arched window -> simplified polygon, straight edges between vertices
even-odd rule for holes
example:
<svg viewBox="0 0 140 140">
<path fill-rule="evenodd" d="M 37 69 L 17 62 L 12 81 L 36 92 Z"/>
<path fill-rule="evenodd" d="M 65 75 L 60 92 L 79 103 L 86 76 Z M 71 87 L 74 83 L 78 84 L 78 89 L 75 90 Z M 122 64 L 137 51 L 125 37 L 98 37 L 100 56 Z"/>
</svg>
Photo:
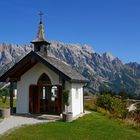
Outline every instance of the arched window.
<svg viewBox="0 0 140 140">
<path fill-rule="evenodd" d="M 48 74 L 47 76 L 44 72 L 39 78 L 37 84 L 40 85 L 51 85 L 51 81 L 49 77 L 48 78 Z"/>
</svg>

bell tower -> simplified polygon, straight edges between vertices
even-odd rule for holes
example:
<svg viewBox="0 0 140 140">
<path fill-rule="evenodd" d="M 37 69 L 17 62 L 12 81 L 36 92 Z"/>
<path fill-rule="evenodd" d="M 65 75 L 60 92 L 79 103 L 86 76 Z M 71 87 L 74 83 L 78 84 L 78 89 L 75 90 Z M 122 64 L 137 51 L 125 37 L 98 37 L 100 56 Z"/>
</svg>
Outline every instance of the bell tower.
<svg viewBox="0 0 140 140">
<path fill-rule="evenodd" d="M 39 27 L 38 28 L 38 32 L 36 38 L 30 43 L 34 44 L 34 52 L 40 52 L 44 54 L 45 55 L 47 55 L 47 47 L 51 44 L 46 40 L 44 30 L 44 26 L 42 20 L 43 13 L 41 11 L 39 14 L 40 18 Z"/>
</svg>

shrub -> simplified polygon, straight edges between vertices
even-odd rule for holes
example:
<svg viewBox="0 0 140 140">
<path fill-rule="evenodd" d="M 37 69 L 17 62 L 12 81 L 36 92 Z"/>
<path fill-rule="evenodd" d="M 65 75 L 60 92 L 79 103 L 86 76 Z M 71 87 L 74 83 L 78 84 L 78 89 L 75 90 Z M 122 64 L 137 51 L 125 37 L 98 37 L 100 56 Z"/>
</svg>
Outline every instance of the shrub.
<svg viewBox="0 0 140 140">
<path fill-rule="evenodd" d="M 105 94 L 103 95 L 97 95 L 97 100 L 96 105 L 100 107 L 104 108 L 104 109 L 109 111 L 112 112 L 112 98 L 110 94 Z"/>
<path fill-rule="evenodd" d="M 138 109 L 134 111 L 135 115 L 134 116 L 134 121 L 138 123 L 140 123 L 140 109 Z"/>
<path fill-rule="evenodd" d="M 113 101 L 112 106 L 114 115 L 119 118 L 124 119 L 125 119 L 128 113 L 128 111 L 126 107 L 126 102 L 121 100 L 122 99 L 114 98 L 113 97 Z"/>
<path fill-rule="evenodd" d="M 96 105 L 99 107 L 103 108 L 107 111 L 108 111 L 113 115 L 116 117 L 124 119 L 124 117 L 125 119 L 127 115 L 126 102 L 120 99 L 115 97 L 115 95 L 113 98 L 113 96 L 109 94 L 105 94 L 103 95 L 97 95 L 97 100 Z"/>
<path fill-rule="evenodd" d="M 0 97 L 2 101 L 3 105 L 3 108 L 5 108 L 5 105 L 7 98 L 9 92 L 7 88 L 2 88 L 4 89 L 0 89 Z"/>
<path fill-rule="evenodd" d="M 68 112 L 69 100 L 69 92 L 71 92 L 67 89 L 64 89 L 63 92 L 63 99 L 64 105 L 65 105 L 67 110 L 64 111 Z"/>
</svg>

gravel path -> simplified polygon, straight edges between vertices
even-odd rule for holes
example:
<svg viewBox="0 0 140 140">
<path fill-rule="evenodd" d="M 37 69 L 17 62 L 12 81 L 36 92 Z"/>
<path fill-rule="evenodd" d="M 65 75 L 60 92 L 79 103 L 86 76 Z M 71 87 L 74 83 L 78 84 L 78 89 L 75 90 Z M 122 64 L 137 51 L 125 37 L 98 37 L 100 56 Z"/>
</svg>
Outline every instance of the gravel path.
<svg viewBox="0 0 140 140">
<path fill-rule="evenodd" d="M 37 118 L 29 117 L 15 116 L 11 116 L 7 118 L 6 118 L 1 122 L 0 123 L 0 135 L 1 135 L 9 131 L 10 130 L 12 130 L 14 128 L 22 126 L 22 125 L 33 124 L 41 123 L 46 122 L 50 122 L 58 120 L 58 118 Z"/>
</svg>

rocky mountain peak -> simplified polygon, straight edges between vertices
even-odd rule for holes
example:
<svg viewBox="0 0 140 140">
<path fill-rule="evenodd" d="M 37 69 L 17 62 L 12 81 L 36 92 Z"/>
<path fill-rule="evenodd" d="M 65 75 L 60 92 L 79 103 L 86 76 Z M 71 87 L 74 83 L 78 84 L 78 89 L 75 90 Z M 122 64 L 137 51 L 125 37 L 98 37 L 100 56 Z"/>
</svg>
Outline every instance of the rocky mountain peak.
<svg viewBox="0 0 140 140">
<path fill-rule="evenodd" d="M 91 46 L 85 44 L 85 45 L 82 46 L 82 50 L 85 51 L 90 54 L 95 53 L 95 52 Z"/>
<path fill-rule="evenodd" d="M 136 96 L 140 91 L 140 65 L 138 64 L 133 63 L 127 64 L 123 64 L 122 61 L 115 57 L 109 52 L 107 52 L 102 55 L 101 55 L 94 51 L 91 47 L 87 45 L 73 44 L 68 44 L 52 41 L 50 46 L 48 47 L 48 51 L 49 55 L 50 55 L 64 61 L 69 64 L 75 69 L 81 73 L 84 76 L 90 80 L 90 84 L 88 86 L 88 92 L 92 92 L 93 93 L 98 92 L 104 90 L 111 90 L 117 92 L 126 90 L 129 94 L 132 94 Z M 8 44 L 2 43 L 4 44 L 0 44 L 0 76 L 21 59 L 34 48 L 33 47 L 32 45 L 26 45 Z"/>
<path fill-rule="evenodd" d="M 111 62 L 112 61 L 116 58 L 111 54 L 113 53 L 110 52 L 107 52 L 103 53 L 102 57 L 106 60 Z"/>
</svg>

